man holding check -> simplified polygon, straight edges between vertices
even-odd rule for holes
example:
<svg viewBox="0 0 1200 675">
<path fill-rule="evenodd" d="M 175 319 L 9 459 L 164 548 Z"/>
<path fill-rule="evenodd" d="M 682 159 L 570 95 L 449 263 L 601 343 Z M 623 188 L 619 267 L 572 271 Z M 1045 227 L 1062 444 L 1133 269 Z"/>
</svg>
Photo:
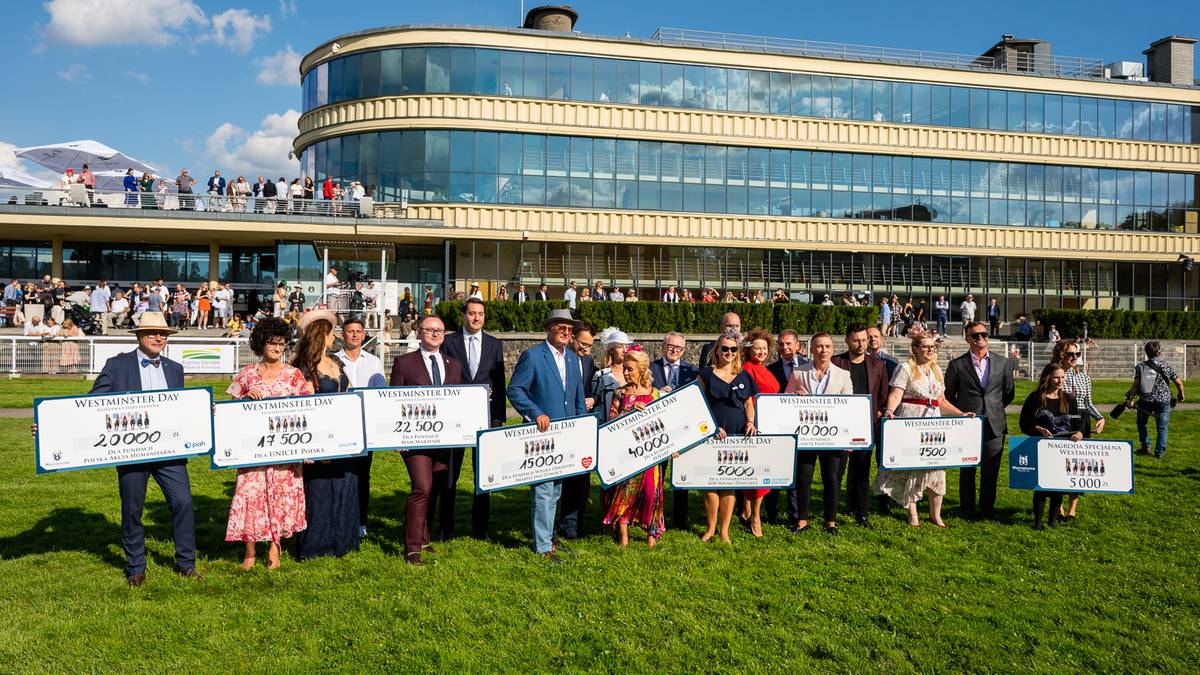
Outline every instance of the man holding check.
<svg viewBox="0 0 1200 675">
<path fill-rule="evenodd" d="M 567 309 L 555 309 L 543 324 L 547 332 L 546 341 L 522 353 L 511 377 L 507 391 L 508 399 L 524 420 L 536 422 L 539 431 L 547 431 L 552 420 L 563 419 L 587 414 L 579 357 L 566 347 L 571 343 L 576 323 Z M 561 493 L 562 480 L 554 480 L 532 485 L 532 524 L 535 551 L 554 564 L 562 564 L 563 560 L 556 555 L 557 549 L 552 538 L 555 512 Z"/>
<path fill-rule="evenodd" d="M 195 535 L 192 499 L 186 457 L 162 461 L 116 466 L 121 500 L 122 528 L 122 542 L 127 560 L 126 575 L 130 587 L 140 587 L 146 579 L 146 551 L 144 531 L 141 519 L 149 477 L 153 477 L 161 488 L 171 512 L 177 572 L 184 577 L 198 579 L 200 575 L 195 568 Z M 94 383 L 90 394 L 107 394 L 184 388 L 183 366 L 163 356 L 169 336 L 177 331 L 168 328 L 161 313 L 146 313 L 135 331 L 138 349 L 109 358 Z"/>
</svg>

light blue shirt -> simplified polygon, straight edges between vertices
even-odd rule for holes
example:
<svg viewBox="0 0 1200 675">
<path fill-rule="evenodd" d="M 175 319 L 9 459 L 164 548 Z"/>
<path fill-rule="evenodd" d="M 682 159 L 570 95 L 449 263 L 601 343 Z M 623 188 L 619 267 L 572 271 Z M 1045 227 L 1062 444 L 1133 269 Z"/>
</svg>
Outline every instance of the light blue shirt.
<svg viewBox="0 0 1200 675">
<path fill-rule="evenodd" d="M 141 386 L 143 391 L 162 390 L 168 389 L 168 384 L 165 375 L 164 368 L 161 362 L 158 367 L 149 364 L 143 365 L 142 361 L 151 358 L 139 349 L 135 351 L 138 361 Z"/>
</svg>

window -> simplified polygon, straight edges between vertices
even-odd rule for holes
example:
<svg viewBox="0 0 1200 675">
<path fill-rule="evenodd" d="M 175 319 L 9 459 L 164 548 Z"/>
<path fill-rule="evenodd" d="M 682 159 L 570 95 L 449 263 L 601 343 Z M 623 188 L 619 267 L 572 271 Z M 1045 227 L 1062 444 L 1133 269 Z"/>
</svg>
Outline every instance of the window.
<svg viewBox="0 0 1200 675">
<path fill-rule="evenodd" d="M 1123 139 L 1129 139 L 1133 138 L 1133 101 L 1115 101 L 1115 118 L 1114 126 L 1116 137 Z"/>
<path fill-rule="evenodd" d="M 970 120 L 969 124 L 970 128 L 981 129 L 988 129 L 989 93 L 987 90 L 971 88 L 969 92 Z"/>
<path fill-rule="evenodd" d="M 593 101 L 607 103 L 616 101 L 616 62 L 608 59 L 594 59 L 594 70 Z"/>
<path fill-rule="evenodd" d="M 499 73 L 500 85 L 498 93 L 502 96 L 523 96 L 523 70 L 523 54 L 516 52 L 501 51 L 499 58 Z"/>
<path fill-rule="evenodd" d="M 1132 110 L 1133 124 L 1133 131 L 1132 138 L 1136 140 L 1150 140 L 1150 104 L 1143 102 L 1133 102 Z"/>
<path fill-rule="evenodd" d="M 1167 141 L 1167 108 L 1166 104 L 1156 103 L 1150 103 L 1150 140 L 1157 141 Z"/>
<path fill-rule="evenodd" d="M 714 67 L 707 67 L 706 72 L 705 95 L 706 108 L 714 110 L 727 110 L 727 73 L 725 69 Z"/>
<path fill-rule="evenodd" d="M 769 99 L 770 80 L 769 73 L 761 71 L 749 71 L 749 90 L 750 94 L 749 103 L 749 112 L 760 113 L 770 112 Z"/>
<path fill-rule="evenodd" d="M 832 91 L 832 85 L 831 78 L 820 76 L 813 76 L 812 81 L 812 113 L 814 117 L 821 118 L 830 118 L 832 115 L 832 105 L 831 101 Z"/>
<path fill-rule="evenodd" d="M 725 71 L 727 76 L 727 100 L 728 110 L 738 112 L 748 112 L 749 98 L 749 72 L 744 70 L 730 69 Z"/>
<path fill-rule="evenodd" d="M 403 93 L 402 68 L 403 49 L 391 49 L 380 52 L 380 95 L 397 95 Z"/>
<path fill-rule="evenodd" d="M 425 91 L 431 93 L 441 93 L 450 91 L 450 50 L 446 48 L 428 48 L 426 54 Z"/>
<path fill-rule="evenodd" d="M 872 120 L 872 111 L 871 107 L 873 86 L 871 81 L 867 80 L 851 80 L 852 91 L 851 108 L 851 114 L 850 118 L 856 120 Z"/>
<path fill-rule="evenodd" d="M 450 81 L 449 91 L 453 93 L 468 94 L 473 93 L 475 88 L 475 62 L 476 50 L 469 48 L 451 48 Z"/>
<path fill-rule="evenodd" d="M 569 99 L 580 101 L 590 101 L 594 100 L 594 59 L 587 57 L 572 57 L 570 64 L 570 76 Z"/>
<path fill-rule="evenodd" d="M 790 115 L 792 100 L 791 83 L 791 76 L 787 73 L 771 72 L 770 77 L 770 100 L 769 109 L 772 114 L 781 115 Z"/>
<path fill-rule="evenodd" d="M 913 123 L 913 85 L 906 83 L 895 83 L 891 85 L 892 91 L 892 111 L 891 116 L 894 121 L 901 123 Z"/>
<path fill-rule="evenodd" d="M 1045 98 L 1044 94 L 1026 93 L 1025 107 L 1024 130 L 1033 133 L 1040 133 L 1044 130 L 1045 110 Z"/>
<path fill-rule="evenodd" d="M 992 90 L 988 92 L 988 124 L 987 128 L 993 130 L 1004 130 L 1008 128 L 1006 120 L 1006 116 L 1008 107 L 1007 99 L 1008 93 L 1003 90 Z"/>
<path fill-rule="evenodd" d="M 1007 122 L 1006 129 L 1012 131 L 1025 131 L 1026 115 L 1026 94 L 1023 92 L 1011 91 L 1007 93 L 1007 101 L 1006 110 Z"/>
<path fill-rule="evenodd" d="M 1093 137 L 1100 136 L 1099 129 L 1099 119 L 1098 100 L 1093 98 L 1082 98 L 1080 101 L 1080 128 L 1079 135 L 1084 136 Z"/>
<path fill-rule="evenodd" d="M 971 108 L 969 90 L 961 87 L 950 87 L 950 125 L 956 127 L 969 127 L 971 122 L 970 112 Z"/>
<path fill-rule="evenodd" d="M 637 62 L 620 60 L 616 62 L 616 89 L 618 96 L 618 102 L 625 104 L 637 103 L 639 99 L 639 79 Z"/>
<path fill-rule="evenodd" d="M 662 97 L 662 77 L 660 63 L 642 62 L 638 64 L 639 84 L 639 104 L 644 105 L 661 105 Z"/>
<path fill-rule="evenodd" d="M 1098 99 L 1097 135 L 1101 137 L 1110 138 L 1116 138 L 1116 102 L 1110 99 Z"/>
<path fill-rule="evenodd" d="M 706 102 L 705 93 L 705 68 L 700 66 L 689 66 L 684 67 L 683 99 L 682 103 L 683 107 L 697 109 L 704 108 Z"/>
<path fill-rule="evenodd" d="M 931 86 L 931 121 L 934 126 L 952 126 L 951 88 L 944 86 Z"/>
<path fill-rule="evenodd" d="M 792 101 L 791 115 L 813 117 L 819 116 L 814 111 L 812 88 L 812 77 L 808 75 L 795 74 L 791 75 Z"/>
<path fill-rule="evenodd" d="M 380 77 L 380 61 L 381 53 L 377 51 L 363 53 L 360 68 L 360 80 L 359 89 L 361 97 L 368 98 L 379 96 L 381 84 Z"/>
<path fill-rule="evenodd" d="M 547 60 L 547 97 L 551 99 L 569 99 L 570 85 L 571 61 L 569 56 L 555 55 L 548 55 Z"/>
<path fill-rule="evenodd" d="M 536 98 L 546 98 L 547 92 L 546 85 L 547 59 L 545 54 L 524 53 L 523 58 L 523 82 L 522 87 L 524 96 Z"/>
<path fill-rule="evenodd" d="M 1044 97 L 1045 103 L 1044 132 L 1050 134 L 1059 134 L 1063 133 L 1062 120 L 1063 122 L 1063 97 L 1059 95 L 1047 95 Z"/>
<path fill-rule="evenodd" d="M 490 49 L 477 49 L 475 56 L 475 74 L 473 86 L 473 93 L 484 95 L 495 95 L 500 92 L 499 83 L 499 51 Z"/>
<path fill-rule="evenodd" d="M 912 86 L 912 122 L 918 124 L 934 124 L 932 85 L 917 84 Z"/>
<path fill-rule="evenodd" d="M 404 48 L 403 53 L 402 67 L 403 81 L 403 92 L 409 94 L 422 93 L 426 92 L 426 50 L 422 48 Z"/>
<path fill-rule="evenodd" d="M 1069 96 L 1062 97 L 1063 105 L 1063 120 L 1062 133 L 1069 135 L 1081 135 L 1081 106 L 1079 97 Z"/>
<path fill-rule="evenodd" d="M 850 119 L 851 114 L 853 81 L 847 78 L 832 78 L 831 116 L 835 119 Z M 816 83 L 818 78 L 814 77 L 814 91 L 816 87 Z"/>
<path fill-rule="evenodd" d="M 684 74 L 683 66 L 676 64 L 662 64 L 662 92 L 660 105 L 670 107 L 679 107 L 683 106 Z"/>
<path fill-rule="evenodd" d="M 875 81 L 872 85 L 872 120 L 879 122 L 893 121 L 892 112 L 892 87 L 891 83 L 882 81 Z"/>
</svg>

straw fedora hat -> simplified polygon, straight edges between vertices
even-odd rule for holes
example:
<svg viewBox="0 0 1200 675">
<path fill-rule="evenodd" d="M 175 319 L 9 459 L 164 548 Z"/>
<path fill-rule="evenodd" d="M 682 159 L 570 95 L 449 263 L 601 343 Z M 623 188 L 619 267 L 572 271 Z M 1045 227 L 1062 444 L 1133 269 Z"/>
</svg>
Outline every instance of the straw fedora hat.
<svg viewBox="0 0 1200 675">
<path fill-rule="evenodd" d="M 179 331 L 169 327 L 162 312 L 151 312 L 147 311 L 142 316 L 139 325 L 131 330 L 136 334 L 143 331 L 147 331 L 164 332 L 168 334 L 174 334 Z"/>
<path fill-rule="evenodd" d="M 334 329 L 339 325 L 336 316 L 332 311 L 325 309 L 314 309 L 303 313 L 300 318 L 299 323 L 300 330 L 303 331 L 314 321 L 319 320 L 324 320 L 329 322 Z"/>
<path fill-rule="evenodd" d="M 552 324 L 559 323 L 568 323 L 576 327 L 580 323 L 573 318 L 569 310 L 565 309 L 556 309 L 551 311 L 550 315 L 543 321 L 543 328 L 549 328 Z"/>
</svg>

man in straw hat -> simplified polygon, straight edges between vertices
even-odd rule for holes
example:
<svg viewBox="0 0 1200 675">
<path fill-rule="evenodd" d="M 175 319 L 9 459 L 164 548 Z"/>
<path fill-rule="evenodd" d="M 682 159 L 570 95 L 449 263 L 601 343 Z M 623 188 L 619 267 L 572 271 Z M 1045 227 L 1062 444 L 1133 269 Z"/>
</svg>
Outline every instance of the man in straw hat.
<svg viewBox="0 0 1200 675">
<path fill-rule="evenodd" d="M 171 512 L 177 572 L 185 577 L 198 579 L 200 575 L 195 568 L 195 536 L 192 500 L 186 458 L 116 466 L 119 483 L 122 519 L 122 542 L 127 560 L 126 575 L 130 586 L 139 587 L 145 581 L 146 551 L 143 525 L 141 520 L 149 477 L 153 477 L 164 494 Z M 92 394 L 176 389 L 184 387 L 183 366 L 163 356 L 169 336 L 177 331 L 168 327 L 161 312 L 147 312 L 133 331 L 137 339 L 138 349 L 111 357 L 104 365 L 91 390 Z"/>
<path fill-rule="evenodd" d="M 524 420 L 535 422 L 540 431 L 545 431 L 552 420 L 568 418 L 587 414 L 579 357 L 569 348 L 577 323 L 567 309 L 555 309 L 543 323 L 547 333 L 546 340 L 521 354 L 509 383 L 507 395 L 512 405 Z M 562 488 L 562 481 L 556 480 L 532 485 L 532 524 L 535 551 L 556 565 L 563 562 L 556 554 L 557 548 L 553 540 L 554 518 Z"/>
</svg>

